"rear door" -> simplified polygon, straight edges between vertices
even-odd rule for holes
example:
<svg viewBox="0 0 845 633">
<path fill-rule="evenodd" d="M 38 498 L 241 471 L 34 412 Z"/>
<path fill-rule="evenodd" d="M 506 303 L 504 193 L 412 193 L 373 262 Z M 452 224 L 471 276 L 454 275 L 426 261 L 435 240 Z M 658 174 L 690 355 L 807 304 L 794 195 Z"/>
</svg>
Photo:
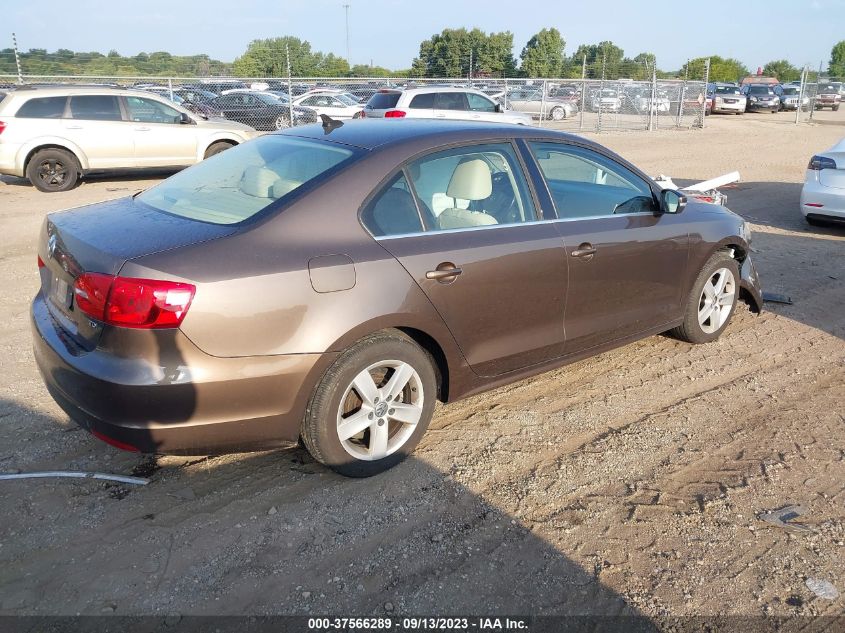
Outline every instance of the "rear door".
<svg viewBox="0 0 845 633">
<path fill-rule="evenodd" d="M 436 93 L 432 92 L 424 92 L 415 94 L 411 97 L 410 101 L 405 109 L 407 117 L 415 118 L 436 118 L 436 112 L 434 106 Z"/>
<path fill-rule="evenodd" d="M 87 157 L 90 169 L 128 168 L 134 166 L 134 142 L 132 125 L 124 119 L 119 97 L 114 95 L 104 94 L 102 95 L 72 95 L 69 100 L 68 112 L 69 118 L 64 119 L 64 135 L 83 150 Z"/>
<path fill-rule="evenodd" d="M 128 117 L 132 124 L 135 153 L 135 167 L 146 167 L 179 166 L 194 164 L 197 159 L 197 147 L 198 125 L 182 123 L 182 114 L 177 110 L 157 100 L 127 95 L 124 100 Z"/>
<path fill-rule="evenodd" d="M 469 120 L 470 116 L 469 109 L 465 92 L 435 92 L 434 109 L 435 118 L 440 118 L 458 120 Z"/>
<path fill-rule="evenodd" d="M 535 202 L 513 145 L 509 141 L 465 146 L 428 155 L 407 166 L 365 210 L 362 220 L 383 246 L 398 259 L 423 290 L 446 323 L 475 373 L 486 376 L 498 375 L 560 356 L 563 350 L 563 320 L 567 283 L 567 260 L 561 240 L 552 223 L 537 221 Z"/>
<path fill-rule="evenodd" d="M 681 302 L 686 271 L 689 237 L 683 214 L 662 214 L 658 212 L 649 184 L 638 175 L 610 158 L 584 147 L 562 143 L 536 141 L 528 144 L 543 175 L 557 212 L 558 221 L 554 223 L 565 243 L 569 268 L 569 291 L 565 315 L 566 353 L 573 353 L 649 330 L 678 319 L 682 313 Z"/>
</svg>

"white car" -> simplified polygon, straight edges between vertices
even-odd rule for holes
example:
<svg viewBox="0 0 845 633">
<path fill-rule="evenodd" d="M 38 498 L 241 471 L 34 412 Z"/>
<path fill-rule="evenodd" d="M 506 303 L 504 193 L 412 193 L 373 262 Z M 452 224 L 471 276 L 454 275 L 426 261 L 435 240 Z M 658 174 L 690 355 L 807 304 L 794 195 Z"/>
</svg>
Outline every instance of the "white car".
<svg viewBox="0 0 845 633">
<path fill-rule="evenodd" d="M 827 151 L 813 156 L 809 162 L 800 198 L 800 209 L 808 223 L 813 224 L 828 222 L 845 222 L 845 138 Z"/>
<path fill-rule="evenodd" d="M 27 177 L 34 186 L 45 193 L 70 190 L 82 175 L 94 171 L 140 168 L 185 167 L 256 136 L 256 132 L 249 126 L 220 119 L 210 120 L 192 113 L 161 96 L 150 92 L 104 87 L 51 86 L 34 88 L 21 87 L 8 94 L 0 103 L 0 174 Z"/>
<path fill-rule="evenodd" d="M 604 89 L 595 91 L 591 96 L 590 107 L 593 112 L 597 112 L 600 110 L 604 112 L 613 112 L 617 113 L 621 111 L 622 105 L 622 101 L 617 91 L 612 89 Z"/>
<path fill-rule="evenodd" d="M 293 105 L 306 107 L 316 112 L 318 116 L 323 114 L 335 119 L 343 119 L 360 118 L 360 113 L 364 106 L 352 96 L 339 91 L 329 90 L 318 90 L 306 93 L 294 99 Z"/>
<path fill-rule="evenodd" d="M 364 109 L 363 116 L 367 118 L 411 118 L 444 119 L 506 123 L 531 125 L 531 115 L 506 109 L 478 89 L 430 86 L 404 89 L 381 89 L 369 99 Z"/>
</svg>

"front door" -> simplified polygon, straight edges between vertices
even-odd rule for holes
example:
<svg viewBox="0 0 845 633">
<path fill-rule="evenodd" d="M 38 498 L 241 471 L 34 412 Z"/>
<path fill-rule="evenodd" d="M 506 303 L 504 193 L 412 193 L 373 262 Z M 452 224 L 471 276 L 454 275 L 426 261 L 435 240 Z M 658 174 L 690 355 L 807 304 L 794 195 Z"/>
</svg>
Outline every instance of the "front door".
<svg viewBox="0 0 845 633">
<path fill-rule="evenodd" d="M 567 261 L 562 242 L 552 222 L 537 222 L 533 198 L 511 142 L 459 147 L 429 155 L 407 166 L 365 211 L 363 220 L 382 246 L 395 256 L 420 286 L 446 323 L 471 367 L 478 375 L 493 376 L 558 357 L 563 353 L 563 316 L 566 297 Z"/>
<path fill-rule="evenodd" d="M 182 123 L 182 114 L 177 110 L 157 100 L 132 96 L 126 96 L 125 101 L 128 119 L 132 123 L 135 151 L 135 162 L 137 167 L 157 167 L 190 165 L 197 161 L 197 125 Z"/>
<path fill-rule="evenodd" d="M 573 353 L 649 330 L 679 319 L 682 313 L 683 281 L 686 277 L 688 242 L 687 226 L 680 215 L 659 213 L 650 187 L 640 176 L 613 160 L 587 148 L 560 143 L 532 142 L 530 146 L 544 176 L 560 219 L 555 224 L 565 244 L 569 266 L 569 291 L 565 315 L 566 353 Z"/>
</svg>

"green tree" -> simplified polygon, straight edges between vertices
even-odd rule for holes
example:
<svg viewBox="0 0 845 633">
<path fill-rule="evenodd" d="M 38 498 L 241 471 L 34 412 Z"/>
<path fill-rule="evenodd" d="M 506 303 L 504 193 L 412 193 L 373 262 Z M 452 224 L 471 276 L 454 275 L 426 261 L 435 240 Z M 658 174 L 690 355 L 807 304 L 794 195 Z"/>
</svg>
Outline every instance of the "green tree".
<svg viewBox="0 0 845 633">
<path fill-rule="evenodd" d="M 565 46 L 565 40 L 556 28 L 544 29 L 530 38 L 520 54 L 521 64 L 521 73 L 529 77 L 561 77 L 564 71 L 566 62 L 564 54 Z"/>
<path fill-rule="evenodd" d="M 748 68 L 743 63 L 738 60 L 730 58 L 723 58 L 715 55 L 709 57 L 710 61 L 710 65 L 709 80 L 721 82 L 737 82 L 743 77 L 749 74 Z M 704 79 L 704 71 L 708 57 L 700 57 L 689 61 L 683 66 L 679 72 L 679 76 L 683 78 L 696 79 Z"/>
<path fill-rule="evenodd" d="M 363 64 L 356 64 L 351 69 L 349 75 L 353 77 L 388 77 L 393 74 L 389 69 L 378 66 L 371 66 Z"/>
<path fill-rule="evenodd" d="M 828 68 L 828 73 L 832 76 L 839 78 L 845 77 L 845 39 L 832 46 L 831 56 Z"/>
<path fill-rule="evenodd" d="M 782 60 L 774 60 L 767 63 L 763 68 L 763 74 L 767 76 L 776 77 L 782 83 L 787 83 L 791 81 L 799 79 L 801 75 L 801 71 L 783 58 Z"/>
<path fill-rule="evenodd" d="M 317 74 L 317 66 L 321 60 L 318 54 L 312 53 L 310 43 L 291 36 L 252 40 L 244 53 L 233 62 L 233 69 L 235 74 L 248 77 L 281 77 L 287 75 L 288 51 L 290 56 L 291 74 L 297 76 L 312 76 Z"/>
<path fill-rule="evenodd" d="M 624 50 L 609 41 L 604 41 L 597 44 L 581 44 L 571 58 L 571 68 L 573 72 L 577 69 L 579 73 L 585 56 L 586 57 L 587 78 L 601 78 L 603 72 L 606 79 L 618 79 L 622 73 L 622 62 L 624 58 Z"/>
<path fill-rule="evenodd" d="M 476 76 L 513 76 L 517 64 L 512 54 L 513 36 L 510 32 L 493 33 L 487 34 L 479 29 L 468 31 L 464 28 L 460 29 L 446 29 L 421 43 L 419 56 L 413 60 L 412 71 L 415 76 L 453 77 L 467 76 L 470 72 Z"/>
</svg>

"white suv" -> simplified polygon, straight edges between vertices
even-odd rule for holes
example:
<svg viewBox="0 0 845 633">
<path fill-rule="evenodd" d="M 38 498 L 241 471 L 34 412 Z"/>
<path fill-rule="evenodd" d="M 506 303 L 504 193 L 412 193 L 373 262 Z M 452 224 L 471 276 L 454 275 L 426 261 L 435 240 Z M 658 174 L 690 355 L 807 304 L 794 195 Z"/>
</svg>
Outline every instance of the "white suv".
<svg viewBox="0 0 845 633">
<path fill-rule="evenodd" d="M 532 121 L 530 115 L 505 109 L 481 91 L 467 88 L 441 87 L 428 86 L 402 90 L 396 89 L 382 89 L 373 94 L 363 111 L 363 118 L 416 118 L 449 119 L 530 125 Z"/>
<path fill-rule="evenodd" d="M 92 171 L 158 167 L 184 167 L 252 138 L 257 134 L 247 125 L 220 119 L 208 119 L 192 113 L 150 92 L 104 87 L 76 87 L 72 86 L 30 87 L 23 86 L 9 93 L 0 103 L 0 174 L 25 177 L 39 190 L 49 192 L 70 190 L 80 176 Z"/>
</svg>

